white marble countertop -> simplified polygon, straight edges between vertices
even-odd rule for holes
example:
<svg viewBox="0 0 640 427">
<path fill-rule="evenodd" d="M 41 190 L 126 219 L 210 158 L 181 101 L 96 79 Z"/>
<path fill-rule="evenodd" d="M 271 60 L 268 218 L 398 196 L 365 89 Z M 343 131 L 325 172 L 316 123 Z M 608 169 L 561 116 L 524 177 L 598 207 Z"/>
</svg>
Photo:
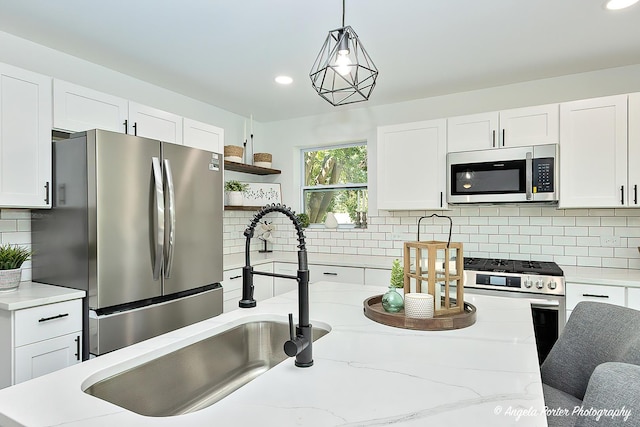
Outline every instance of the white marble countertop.
<svg viewBox="0 0 640 427">
<path fill-rule="evenodd" d="M 10 311 L 18 310 L 43 305 L 81 298 L 85 297 L 85 291 L 26 281 L 20 283 L 18 290 L 14 291 L 0 293 L 0 309 Z"/>
<path fill-rule="evenodd" d="M 142 416 L 83 393 L 82 388 L 113 373 L 200 340 L 250 319 L 275 319 L 286 321 L 286 313 L 297 313 L 297 292 L 290 292 L 259 303 L 256 308 L 236 310 L 0 391 L 0 425 L 5 426 L 127 427 L 154 426 L 357 426 L 391 425 L 414 426 L 432 425 L 441 427 L 466 425 L 499 426 L 547 426 L 534 334 L 528 301 L 468 295 L 466 299 L 477 307 L 477 322 L 470 327 L 452 331 L 415 331 L 390 327 L 374 322 L 363 315 L 363 301 L 370 296 L 382 293 L 387 289 L 339 283 L 318 282 L 310 286 L 311 323 L 328 325 L 332 332 L 313 343 L 314 367 L 296 368 L 291 358 L 286 360 L 210 407 L 185 415 L 159 418 Z M 140 384 L 140 393 L 144 393 L 145 384 Z"/>
</svg>

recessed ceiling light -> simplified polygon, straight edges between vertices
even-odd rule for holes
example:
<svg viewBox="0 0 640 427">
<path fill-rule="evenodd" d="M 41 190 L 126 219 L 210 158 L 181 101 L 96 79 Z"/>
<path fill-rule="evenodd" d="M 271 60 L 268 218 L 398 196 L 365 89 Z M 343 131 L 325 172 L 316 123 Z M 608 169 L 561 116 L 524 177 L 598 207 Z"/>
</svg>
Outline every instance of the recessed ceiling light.
<svg viewBox="0 0 640 427">
<path fill-rule="evenodd" d="M 293 81 L 293 79 L 291 77 L 282 75 L 281 76 L 277 76 L 275 79 L 276 82 L 283 85 L 288 85 L 292 83 Z"/>
<path fill-rule="evenodd" d="M 606 4 L 606 8 L 610 10 L 618 10 L 626 8 L 631 6 L 639 1 L 640 0 L 609 0 Z"/>
</svg>

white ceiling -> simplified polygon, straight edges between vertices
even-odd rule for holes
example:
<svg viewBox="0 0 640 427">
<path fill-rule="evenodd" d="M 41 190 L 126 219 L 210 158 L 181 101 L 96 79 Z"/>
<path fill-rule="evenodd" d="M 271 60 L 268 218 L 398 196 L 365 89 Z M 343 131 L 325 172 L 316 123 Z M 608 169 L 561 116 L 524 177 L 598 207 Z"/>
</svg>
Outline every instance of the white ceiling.
<svg viewBox="0 0 640 427">
<path fill-rule="evenodd" d="M 328 32 L 341 26 L 342 0 L 119 0 L 99 1 L 77 0 L 0 0 L 0 30 L 70 54 L 237 113 L 263 122 L 328 112 L 336 109 L 317 95 L 311 86 L 308 74 Z M 611 12 L 604 9 L 604 0 L 346 0 L 346 21 L 357 33 L 380 72 L 378 83 L 366 105 L 379 105 L 530 80 L 640 63 L 640 3 L 624 11 Z M 273 79 L 278 74 L 291 75 L 295 83 L 285 87 L 276 84 Z M 366 103 L 358 103 L 338 109 L 363 107 Z"/>
</svg>

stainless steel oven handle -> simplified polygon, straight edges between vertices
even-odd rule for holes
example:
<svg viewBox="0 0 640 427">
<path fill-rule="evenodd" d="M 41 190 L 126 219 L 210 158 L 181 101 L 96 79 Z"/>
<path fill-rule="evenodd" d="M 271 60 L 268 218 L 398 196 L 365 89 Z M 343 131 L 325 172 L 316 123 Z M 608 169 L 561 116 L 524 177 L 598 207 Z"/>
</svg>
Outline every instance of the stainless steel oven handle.
<svg viewBox="0 0 640 427">
<path fill-rule="evenodd" d="M 533 178 L 532 163 L 532 153 L 527 151 L 526 155 L 525 164 L 526 184 L 525 182 L 526 190 L 526 200 L 532 200 L 532 186 L 533 188 L 532 182 Z"/>
<path fill-rule="evenodd" d="M 537 299 L 528 298 L 528 300 L 533 308 L 554 308 L 559 309 L 561 303 L 557 300 Z"/>
</svg>

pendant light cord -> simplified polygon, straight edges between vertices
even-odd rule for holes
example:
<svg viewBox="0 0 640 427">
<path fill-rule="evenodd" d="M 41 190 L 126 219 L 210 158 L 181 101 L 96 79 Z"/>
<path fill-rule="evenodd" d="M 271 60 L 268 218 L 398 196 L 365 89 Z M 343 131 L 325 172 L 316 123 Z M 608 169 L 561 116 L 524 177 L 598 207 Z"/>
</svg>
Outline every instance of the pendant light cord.
<svg viewBox="0 0 640 427">
<path fill-rule="evenodd" d="M 342 23 L 342 28 L 346 27 L 345 26 L 345 0 L 343 0 L 343 6 Z"/>
</svg>

